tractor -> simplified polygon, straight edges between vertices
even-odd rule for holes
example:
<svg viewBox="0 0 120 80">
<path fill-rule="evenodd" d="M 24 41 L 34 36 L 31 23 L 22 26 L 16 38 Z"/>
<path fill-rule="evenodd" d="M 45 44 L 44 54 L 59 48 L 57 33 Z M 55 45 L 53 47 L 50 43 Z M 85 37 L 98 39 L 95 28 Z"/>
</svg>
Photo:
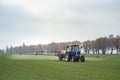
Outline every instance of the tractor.
<svg viewBox="0 0 120 80">
<path fill-rule="evenodd" d="M 79 62 L 80 59 L 82 61 L 80 62 L 85 62 L 85 56 L 84 55 L 80 56 L 80 50 L 79 45 L 71 45 L 66 47 L 68 48 L 65 50 L 58 51 L 58 56 L 60 61 L 62 61 L 64 58 L 68 63 L 70 61 L 75 62 Z"/>
</svg>

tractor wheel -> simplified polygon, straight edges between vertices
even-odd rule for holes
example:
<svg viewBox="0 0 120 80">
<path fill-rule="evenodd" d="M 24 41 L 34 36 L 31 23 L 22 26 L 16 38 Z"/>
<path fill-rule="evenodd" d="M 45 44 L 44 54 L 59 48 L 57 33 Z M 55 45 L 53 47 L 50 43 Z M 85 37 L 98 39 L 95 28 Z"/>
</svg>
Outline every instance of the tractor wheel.
<svg viewBox="0 0 120 80">
<path fill-rule="evenodd" d="M 59 55 L 59 60 L 62 61 L 62 55 Z"/>
<path fill-rule="evenodd" d="M 85 62 L 85 56 L 81 56 L 81 59 L 80 57 L 81 62 Z"/>
</svg>

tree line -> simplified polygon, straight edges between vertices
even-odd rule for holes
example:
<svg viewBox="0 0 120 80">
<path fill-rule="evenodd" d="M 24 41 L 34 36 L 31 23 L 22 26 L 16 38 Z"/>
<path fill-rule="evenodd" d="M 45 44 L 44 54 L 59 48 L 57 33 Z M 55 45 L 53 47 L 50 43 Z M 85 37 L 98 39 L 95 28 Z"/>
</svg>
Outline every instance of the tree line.
<svg viewBox="0 0 120 80">
<path fill-rule="evenodd" d="M 6 53 L 10 53 L 21 54 L 26 53 L 31 54 L 35 53 L 36 54 L 49 53 L 54 53 L 60 50 L 65 50 L 66 49 L 66 45 L 67 47 L 68 45 L 73 43 L 81 45 L 79 43 L 81 42 L 78 41 L 75 41 L 71 42 L 63 42 L 55 43 L 57 42 L 52 42 L 48 44 L 46 44 L 42 45 L 44 44 L 32 45 L 29 46 L 25 45 L 25 44 L 24 42 L 22 46 L 13 47 L 11 46 L 12 47 L 7 47 L 6 49 Z"/>
<path fill-rule="evenodd" d="M 97 40 L 91 40 L 93 41 L 88 40 L 83 42 L 83 46 L 85 53 L 88 53 L 89 55 L 90 49 L 93 53 L 94 54 L 97 53 L 95 54 L 100 54 L 100 50 L 102 53 L 102 54 L 106 54 L 106 50 L 109 50 L 111 55 L 112 53 L 113 55 L 113 50 L 116 50 L 116 53 L 119 54 L 120 52 L 120 37 L 118 34 L 115 38 L 111 33 L 111 36 L 110 34 L 108 38 L 106 37 L 102 37 L 95 39 Z"/>
<path fill-rule="evenodd" d="M 13 46 L 9 47 L 6 47 L 6 52 L 4 53 L 8 53 L 21 54 L 26 54 L 24 53 L 33 54 L 40 54 L 49 53 L 47 54 L 55 53 L 60 50 L 63 50 L 67 48 L 65 47 L 71 44 L 75 44 L 80 45 L 80 48 L 84 50 L 84 53 L 89 54 L 91 52 L 94 54 L 100 54 L 101 51 L 103 53 L 101 54 L 106 54 L 106 51 L 109 50 L 111 55 L 112 53 L 113 55 L 113 51 L 116 50 L 116 53 L 119 54 L 120 52 L 120 36 L 118 35 L 114 37 L 111 33 L 111 35 L 108 36 L 110 37 L 102 37 L 98 38 L 95 40 L 88 40 L 83 42 L 77 41 L 62 42 L 56 43 L 57 42 L 52 42 L 48 44 L 44 44 L 43 46 L 43 44 L 33 45 L 27 46 L 24 42 L 22 46 L 11 47 Z"/>
</svg>

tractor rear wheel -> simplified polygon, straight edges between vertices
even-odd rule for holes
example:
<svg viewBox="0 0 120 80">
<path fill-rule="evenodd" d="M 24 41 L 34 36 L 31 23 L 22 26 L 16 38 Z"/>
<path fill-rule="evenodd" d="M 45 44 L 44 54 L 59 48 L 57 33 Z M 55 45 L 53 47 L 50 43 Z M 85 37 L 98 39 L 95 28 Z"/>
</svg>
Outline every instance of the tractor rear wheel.
<svg viewBox="0 0 120 80">
<path fill-rule="evenodd" d="M 59 55 L 59 60 L 62 61 L 62 55 Z"/>
</svg>

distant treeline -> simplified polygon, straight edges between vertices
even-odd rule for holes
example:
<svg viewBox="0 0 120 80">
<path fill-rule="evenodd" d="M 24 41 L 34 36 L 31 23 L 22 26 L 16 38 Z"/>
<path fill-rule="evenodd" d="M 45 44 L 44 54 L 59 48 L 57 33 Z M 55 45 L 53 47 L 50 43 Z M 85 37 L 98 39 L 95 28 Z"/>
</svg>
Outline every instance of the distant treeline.
<svg viewBox="0 0 120 80">
<path fill-rule="evenodd" d="M 24 42 L 22 46 L 11 47 L 13 46 L 9 47 L 8 48 L 7 46 L 6 51 L 3 52 L 7 53 L 20 54 L 26 54 L 24 53 L 33 54 L 37 54 L 50 53 L 54 53 L 60 50 L 66 49 L 66 45 L 67 46 L 71 44 L 76 44 L 81 46 L 79 47 L 85 51 L 83 52 L 89 54 L 90 52 L 90 51 L 94 54 L 100 54 L 100 50 L 102 53 L 102 54 L 106 54 L 106 50 L 109 50 L 111 55 L 112 53 L 113 55 L 113 50 L 116 50 L 116 54 L 119 54 L 120 52 L 120 35 L 115 36 L 115 38 L 112 34 L 110 35 L 108 36 L 110 37 L 102 37 L 95 39 L 97 40 L 91 40 L 93 41 L 88 40 L 83 42 L 78 41 L 68 42 L 60 42 L 58 43 L 54 42 L 47 44 L 43 45 L 41 44 L 35 45 L 31 45 L 29 46 L 25 45 L 25 44 Z"/>
</svg>

